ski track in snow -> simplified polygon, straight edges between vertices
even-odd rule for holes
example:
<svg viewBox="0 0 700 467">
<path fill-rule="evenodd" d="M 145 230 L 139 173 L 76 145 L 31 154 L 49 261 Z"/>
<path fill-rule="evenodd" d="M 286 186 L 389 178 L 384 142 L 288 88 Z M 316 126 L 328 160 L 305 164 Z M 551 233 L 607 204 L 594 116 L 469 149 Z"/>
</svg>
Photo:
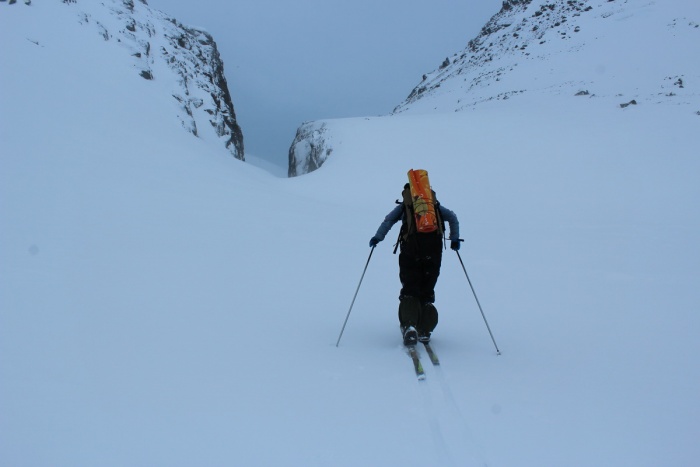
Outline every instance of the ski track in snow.
<svg viewBox="0 0 700 467">
<path fill-rule="evenodd" d="M 419 381 L 424 411 L 424 415 L 430 428 L 431 438 L 436 452 L 436 456 L 439 460 L 441 465 L 455 466 L 454 459 L 451 450 L 446 443 L 442 428 L 440 421 L 439 411 L 434 406 L 432 398 L 430 385 L 427 380 Z"/>
<path fill-rule="evenodd" d="M 437 457 L 441 462 L 437 465 L 452 466 L 461 466 L 470 465 L 483 467 L 489 465 L 483 454 L 483 448 L 476 443 L 473 433 L 455 398 L 443 371 L 442 365 L 432 365 L 427 358 L 427 352 L 420 350 L 421 360 L 428 360 L 424 365 L 426 376 L 424 380 L 418 382 L 423 403 L 425 419 L 430 428 L 431 436 Z"/>
</svg>

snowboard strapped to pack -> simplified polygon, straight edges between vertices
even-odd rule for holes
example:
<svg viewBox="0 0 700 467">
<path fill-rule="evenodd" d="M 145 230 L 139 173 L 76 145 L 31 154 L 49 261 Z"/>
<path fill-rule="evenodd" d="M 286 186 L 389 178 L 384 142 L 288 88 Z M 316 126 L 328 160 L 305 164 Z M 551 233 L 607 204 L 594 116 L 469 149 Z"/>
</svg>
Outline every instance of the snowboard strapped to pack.
<svg viewBox="0 0 700 467">
<path fill-rule="evenodd" d="M 413 214 L 416 231 L 422 233 L 429 233 L 438 230 L 438 221 L 436 211 L 436 202 L 434 194 L 430 186 L 427 170 L 416 170 L 410 169 L 408 175 L 410 192 L 413 208 Z"/>
<path fill-rule="evenodd" d="M 398 241 L 395 246 L 394 252 L 395 254 L 400 243 L 407 240 L 410 236 L 416 234 L 434 234 L 442 236 L 444 231 L 444 223 L 440 214 L 435 193 L 431 188 L 427 171 L 422 169 L 416 170 L 410 169 L 407 174 L 409 180 L 402 193 L 403 201 L 397 200 L 397 204 L 403 204 L 405 211 L 403 217 L 403 222 Z"/>
</svg>

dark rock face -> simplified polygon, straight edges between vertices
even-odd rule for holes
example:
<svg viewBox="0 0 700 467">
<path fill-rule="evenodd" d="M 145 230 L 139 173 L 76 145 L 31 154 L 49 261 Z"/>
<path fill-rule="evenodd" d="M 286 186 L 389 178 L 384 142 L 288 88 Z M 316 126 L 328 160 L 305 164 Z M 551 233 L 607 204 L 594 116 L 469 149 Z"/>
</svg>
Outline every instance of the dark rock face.
<svg viewBox="0 0 700 467">
<path fill-rule="evenodd" d="M 208 33 L 187 27 L 175 22 L 175 29 L 165 35 L 171 47 L 162 46 L 160 52 L 176 75 L 183 92 L 173 94 L 188 118 L 183 118 L 183 126 L 188 127 L 192 133 L 199 137 L 197 122 L 203 120 L 195 116 L 200 108 L 209 117 L 205 117 L 217 136 L 223 140 L 226 147 L 238 159 L 244 160 L 244 148 L 242 131 L 237 123 L 232 101 L 224 73 L 224 67 L 213 37 Z"/>
</svg>

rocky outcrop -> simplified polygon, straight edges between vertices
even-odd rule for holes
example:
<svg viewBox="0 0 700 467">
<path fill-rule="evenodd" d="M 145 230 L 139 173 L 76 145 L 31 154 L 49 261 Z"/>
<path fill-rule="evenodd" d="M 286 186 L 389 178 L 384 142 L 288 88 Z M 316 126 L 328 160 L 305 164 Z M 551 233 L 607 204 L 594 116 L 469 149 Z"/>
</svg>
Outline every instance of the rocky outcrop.
<svg viewBox="0 0 700 467">
<path fill-rule="evenodd" d="M 245 160 L 242 130 L 237 122 L 233 104 L 224 73 L 224 68 L 214 39 L 207 32 L 186 26 L 156 10 L 151 9 L 145 0 L 107 0 L 100 2 L 84 0 L 62 0 L 70 8 L 74 8 L 79 22 L 85 26 L 93 28 L 102 40 L 118 42 L 132 58 L 135 72 L 144 79 L 165 82 L 179 110 L 176 116 L 183 128 L 198 137 L 209 140 L 219 140 L 235 158 Z"/>
<path fill-rule="evenodd" d="M 178 78 L 178 82 L 182 89 L 182 93 L 174 93 L 173 97 L 180 103 L 186 117 L 181 114 L 183 126 L 189 126 L 192 133 L 198 136 L 198 121 L 208 122 L 217 137 L 222 140 L 231 153 L 239 159 L 244 160 L 244 149 L 242 132 L 237 122 L 221 59 L 215 43 L 211 35 L 205 32 L 186 27 L 178 23 L 174 23 L 177 27 L 172 34 L 165 34 L 171 48 L 162 47 L 160 52 Z"/>
<path fill-rule="evenodd" d="M 306 122 L 298 129 L 294 140 L 289 150 L 289 161 L 288 176 L 293 177 L 314 171 L 320 167 L 330 156 L 333 150 L 332 146 L 327 134 L 327 125 L 323 122 Z"/>
</svg>

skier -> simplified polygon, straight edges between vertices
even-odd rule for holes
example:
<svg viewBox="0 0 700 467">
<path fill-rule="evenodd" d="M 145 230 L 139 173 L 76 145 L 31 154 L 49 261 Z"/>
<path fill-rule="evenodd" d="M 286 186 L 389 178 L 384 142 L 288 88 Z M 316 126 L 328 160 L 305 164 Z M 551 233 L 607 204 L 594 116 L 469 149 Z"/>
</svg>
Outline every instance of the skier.
<svg viewBox="0 0 700 467">
<path fill-rule="evenodd" d="M 435 297 L 434 289 L 440 272 L 442 253 L 442 234 L 444 230 L 444 221 L 448 221 L 450 229 L 449 236 L 451 249 L 456 251 L 460 249 L 459 226 L 456 214 L 435 201 L 435 205 L 439 218 L 440 228 L 431 233 L 422 233 L 417 231 L 413 217 L 413 206 L 409 183 L 403 189 L 403 202 L 397 201 L 398 206 L 388 214 L 369 243 L 370 247 L 374 247 L 383 240 L 394 224 L 401 220 L 402 224 L 398 242 L 400 246 L 399 263 L 399 275 L 402 286 L 399 298 L 400 302 L 398 313 L 404 344 L 408 346 L 421 342 L 429 342 L 431 334 L 438 323 L 438 312 L 434 305 Z"/>
</svg>

